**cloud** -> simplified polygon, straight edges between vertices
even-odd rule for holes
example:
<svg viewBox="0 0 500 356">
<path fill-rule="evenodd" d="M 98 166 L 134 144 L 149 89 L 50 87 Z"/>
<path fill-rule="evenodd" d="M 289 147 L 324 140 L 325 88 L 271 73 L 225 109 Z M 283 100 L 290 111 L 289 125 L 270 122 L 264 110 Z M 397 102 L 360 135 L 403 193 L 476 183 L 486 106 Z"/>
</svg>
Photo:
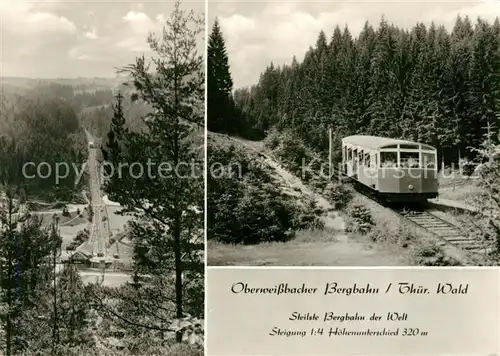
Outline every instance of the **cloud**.
<svg viewBox="0 0 500 356">
<path fill-rule="evenodd" d="M 157 27 L 157 23 L 151 19 L 148 15 L 142 12 L 137 12 L 133 10 L 128 12 L 124 17 L 123 15 L 123 20 L 127 22 L 134 33 L 141 34 L 146 34 L 153 30 Z"/>
<path fill-rule="evenodd" d="M 59 58 L 65 51 L 60 49 L 68 46 L 77 39 L 78 33 L 77 26 L 65 16 L 51 12 L 46 8 L 37 7 L 35 3 L 27 3 L 19 1 L 4 0 L 0 0 L 0 16 L 2 16 L 2 45 L 3 69 L 5 74 L 14 67 L 17 73 L 22 66 L 29 66 L 25 63 L 31 60 L 35 62 L 41 61 L 43 57 L 53 56 L 55 58 Z M 51 54 L 47 54 L 47 48 L 51 48 Z"/>
<path fill-rule="evenodd" d="M 321 29 L 330 39 L 336 26 L 342 29 L 347 25 L 352 35 L 357 37 L 366 21 L 376 27 L 384 14 L 387 21 L 404 28 L 411 28 L 418 22 L 443 24 L 451 31 L 458 15 L 467 15 L 475 21 L 478 16 L 488 21 L 493 21 L 500 13 L 500 4 L 491 0 L 477 3 L 409 2 L 386 1 L 382 3 L 378 1 L 354 2 L 292 2 L 276 1 L 265 3 L 234 2 L 229 5 L 220 4 L 214 5 L 227 46 L 232 75 L 236 87 L 251 85 L 256 83 L 260 74 L 271 61 L 278 65 L 289 63 L 294 55 L 301 61 L 309 46 L 314 46 Z"/>
<path fill-rule="evenodd" d="M 479 17 L 486 21 L 493 22 L 495 18 L 500 16 L 500 2 L 488 0 L 474 5 L 465 6 L 448 14 L 444 13 L 442 14 L 448 21 L 451 25 L 459 14 L 463 16 L 468 15 L 471 19 L 475 19 Z"/>
<path fill-rule="evenodd" d="M 153 32 L 157 33 L 161 28 L 162 24 L 166 19 L 163 14 L 158 14 L 154 20 L 143 12 L 139 12 L 132 10 L 122 17 L 122 20 L 126 22 L 131 31 L 128 35 L 124 36 L 124 39 L 116 43 L 116 47 L 134 52 L 149 52 L 150 47 L 146 40 L 149 33 Z"/>
<path fill-rule="evenodd" d="M 4 76 L 23 76 L 44 78 L 90 76 L 112 76 L 116 74 L 116 68 L 133 62 L 140 52 L 151 52 L 147 42 L 148 32 L 160 33 L 161 23 L 173 8 L 170 2 L 154 2 L 134 3 L 115 0 L 109 1 L 64 1 L 42 0 L 33 1 L 11 0 L 0 0 L 0 14 L 2 20 L 1 58 Z M 202 12 L 205 6 L 202 2 L 186 3 L 187 10 L 192 8 L 197 12 Z"/>
<path fill-rule="evenodd" d="M 98 38 L 96 31 L 96 29 L 94 28 L 90 31 L 88 31 L 84 33 L 84 36 L 85 38 L 93 40 Z"/>
<path fill-rule="evenodd" d="M 37 11 L 33 8 L 33 4 L 20 2 L 6 1 L 0 1 L 0 14 L 2 14 L 3 22 L 3 29 L 15 32 L 20 35 L 27 35 L 53 33 L 70 34 L 74 34 L 77 32 L 77 28 L 74 23 L 69 20 L 65 17 L 54 14 L 49 12 Z"/>
</svg>

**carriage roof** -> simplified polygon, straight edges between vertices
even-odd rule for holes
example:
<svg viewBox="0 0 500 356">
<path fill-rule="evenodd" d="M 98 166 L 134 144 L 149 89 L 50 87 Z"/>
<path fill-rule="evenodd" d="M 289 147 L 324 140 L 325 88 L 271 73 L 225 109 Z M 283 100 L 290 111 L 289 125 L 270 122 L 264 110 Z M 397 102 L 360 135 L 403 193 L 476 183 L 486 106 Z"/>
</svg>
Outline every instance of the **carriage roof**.
<svg viewBox="0 0 500 356">
<path fill-rule="evenodd" d="M 373 136 L 365 135 L 355 135 L 346 137 L 342 140 L 343 144 L 350 144 L 361 147 L 371 149 L 377 150 L 391 145 L 403 144 L 410 145 L 420 145 L 434 150 L 435 148 L 429 145 L 421 143 L 405 140 Z"/>
</svg>

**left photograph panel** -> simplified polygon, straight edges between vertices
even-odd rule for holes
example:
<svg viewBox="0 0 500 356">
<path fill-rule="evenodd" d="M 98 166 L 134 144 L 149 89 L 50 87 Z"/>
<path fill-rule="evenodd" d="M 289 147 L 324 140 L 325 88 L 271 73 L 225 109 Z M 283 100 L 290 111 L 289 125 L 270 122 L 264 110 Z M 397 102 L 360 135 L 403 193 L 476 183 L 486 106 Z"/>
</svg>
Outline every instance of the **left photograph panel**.
<svg viewBox="0 0 500 356">
<path fill-rule="evenodd" d="M 187 355 L 200 356 L 204 354 L 204 264 L 205 50 L 205 1 L 156 1 L 132 2 L 108 1 L 34 1 L 0 0 L 0 355 L 55 355 L 68 356 Z"/>
</svg>

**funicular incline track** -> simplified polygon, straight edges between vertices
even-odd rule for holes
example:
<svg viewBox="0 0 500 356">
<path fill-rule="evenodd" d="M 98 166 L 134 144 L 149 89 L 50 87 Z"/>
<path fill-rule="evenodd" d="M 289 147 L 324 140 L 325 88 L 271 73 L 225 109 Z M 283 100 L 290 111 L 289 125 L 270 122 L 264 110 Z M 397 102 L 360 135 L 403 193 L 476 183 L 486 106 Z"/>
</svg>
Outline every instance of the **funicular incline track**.
<svg viewBox="0 0 500 356">
<path fill-rule="evenodd" d="M 479 253 L 484 252 L 485 247 L 480 240 L 469 238 L 464 234 L 460 228 L 444 220 L 428 211 L 423 210 L 426 208 L 421 208 L 417 210 L 407 210 L 403 208 L 390 208 L 395 212 L 407 220 L 420 227 L 428 231 L 434 235 L 457 247 L 467 251 Z"/>
<path fill-rule="evenodd" d="M 487 247 L 478 239 L 470 238 L 465 234 L 461 228 L 433 214 L 425 204 L 414 204 L 411 206 L 392 206 L 382 201 L 372 194 L 366 191 L 365 187 L 355 180 L 347 176 L 342 172 L 335 170 L 334 174 L 338 176 L 341 181 L 350 183 L 356 192 L 385 208 L 389 209 L 405 220 L 427 231 L 447 243 L 472 254 L 485 254 Z"/>
</svg>

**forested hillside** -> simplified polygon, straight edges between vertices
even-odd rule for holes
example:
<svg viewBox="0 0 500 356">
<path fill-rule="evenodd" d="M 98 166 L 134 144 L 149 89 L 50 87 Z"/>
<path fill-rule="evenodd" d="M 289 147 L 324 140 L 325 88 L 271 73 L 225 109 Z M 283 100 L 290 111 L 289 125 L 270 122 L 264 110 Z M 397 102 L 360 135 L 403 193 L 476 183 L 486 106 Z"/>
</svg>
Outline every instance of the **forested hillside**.
<svg viewBox="0 0 500 356">
<path fill-rule="evenodd" d="M 33 91 L 22 96 L 14 95 L 9 100 L 4 97 L 0 122 L 0 178 L 3 185 L 17 184 L 23 187 L 25 194 L 33 198 L 38 198 L 46 200 L 71 200 L 84 182 L 75 185 L 77 173 L 73 168 L 73 162 L 79 170 L 86 157 L 86 141 L 75 110 L 64 97 L 36 95 Z M 65 174 L 65 169 L 61 167 L 60 180 L 56 178 L 56 163 L 65 164 L 72 168 Z"/>
<path fill-rule="evenodd" d="M 302 62 L 293 57 L 290 65 L 278 66 L 271 63 L 261 75 L 258 83 L 250 88 L 242 88 L 235 91 L 233 97 L 240 114 L 237 118 L 241 134 L 261 139 L 272 126 L 280 130 L 291 130 L 320 152 L 328 149 L 327 129 L 332 127 L 337 144 L 342 136 L 354 134 L 368 134 L 421 141 L 436 146 L 447 164 L 458 161 L 459 156 L 473 158 L 475 153 L 469 148 L 480 146 L 489 130 L 491 137 L 497 137 L 500 106 L 500 22 L 488 23 L 480 19 L 475 20 L 459 16 L 451 33 L 438 23 L 427 26 L 419 22 L 410 30 L 397 28 L 384 18 L 376 28 L 367 22 L 358 37 L 353 38 L 349 27 L 335 29 L 333 34 L 320 33 L 315 45 L 308 50 Z M 233 131 L 230 127 L 221 130 Z"/>
<path fill-rule="evenodd" d="M 75 80 L 67 84 L 62 80 L 42 80 L 11 78 L 2 78 L 3 90 L 0 108 L 0 163 L 2 184 L 12 183 L 21 184 L 25 187 L 26 194 L 32 198 L 70 201 L 86 181 L 81 179 L 76 186 L 77 174 L 73 166 L 80 170 L 87 154 L 87 144 L 83 129 L 87 129 L 97 137 L 104 137 L 109 130 L 113 109 L 114 91 L 119 88 L 126 96 L 123 103 L 127 119 L 127 127 L 134 129 L 142 126 L 140 118 L 149 111 L 143 102 L 132 102 L 128 93 L 132 90 L 122 85 L 114 88 L 112 79 L 105 87 L 102 79 L 98 86 L 87 84 L 85 79 Z M 67 163 L 70 168 L 66 177 L 56 180 L 55 173 L 56 163 Z M 21 169 L 28 162 L 25 173 Z M 61 168 L 61 174 L 65 175 L 65 168 Z M 36 173 L 39 166 L 41 174 Z"/>
</svg>

